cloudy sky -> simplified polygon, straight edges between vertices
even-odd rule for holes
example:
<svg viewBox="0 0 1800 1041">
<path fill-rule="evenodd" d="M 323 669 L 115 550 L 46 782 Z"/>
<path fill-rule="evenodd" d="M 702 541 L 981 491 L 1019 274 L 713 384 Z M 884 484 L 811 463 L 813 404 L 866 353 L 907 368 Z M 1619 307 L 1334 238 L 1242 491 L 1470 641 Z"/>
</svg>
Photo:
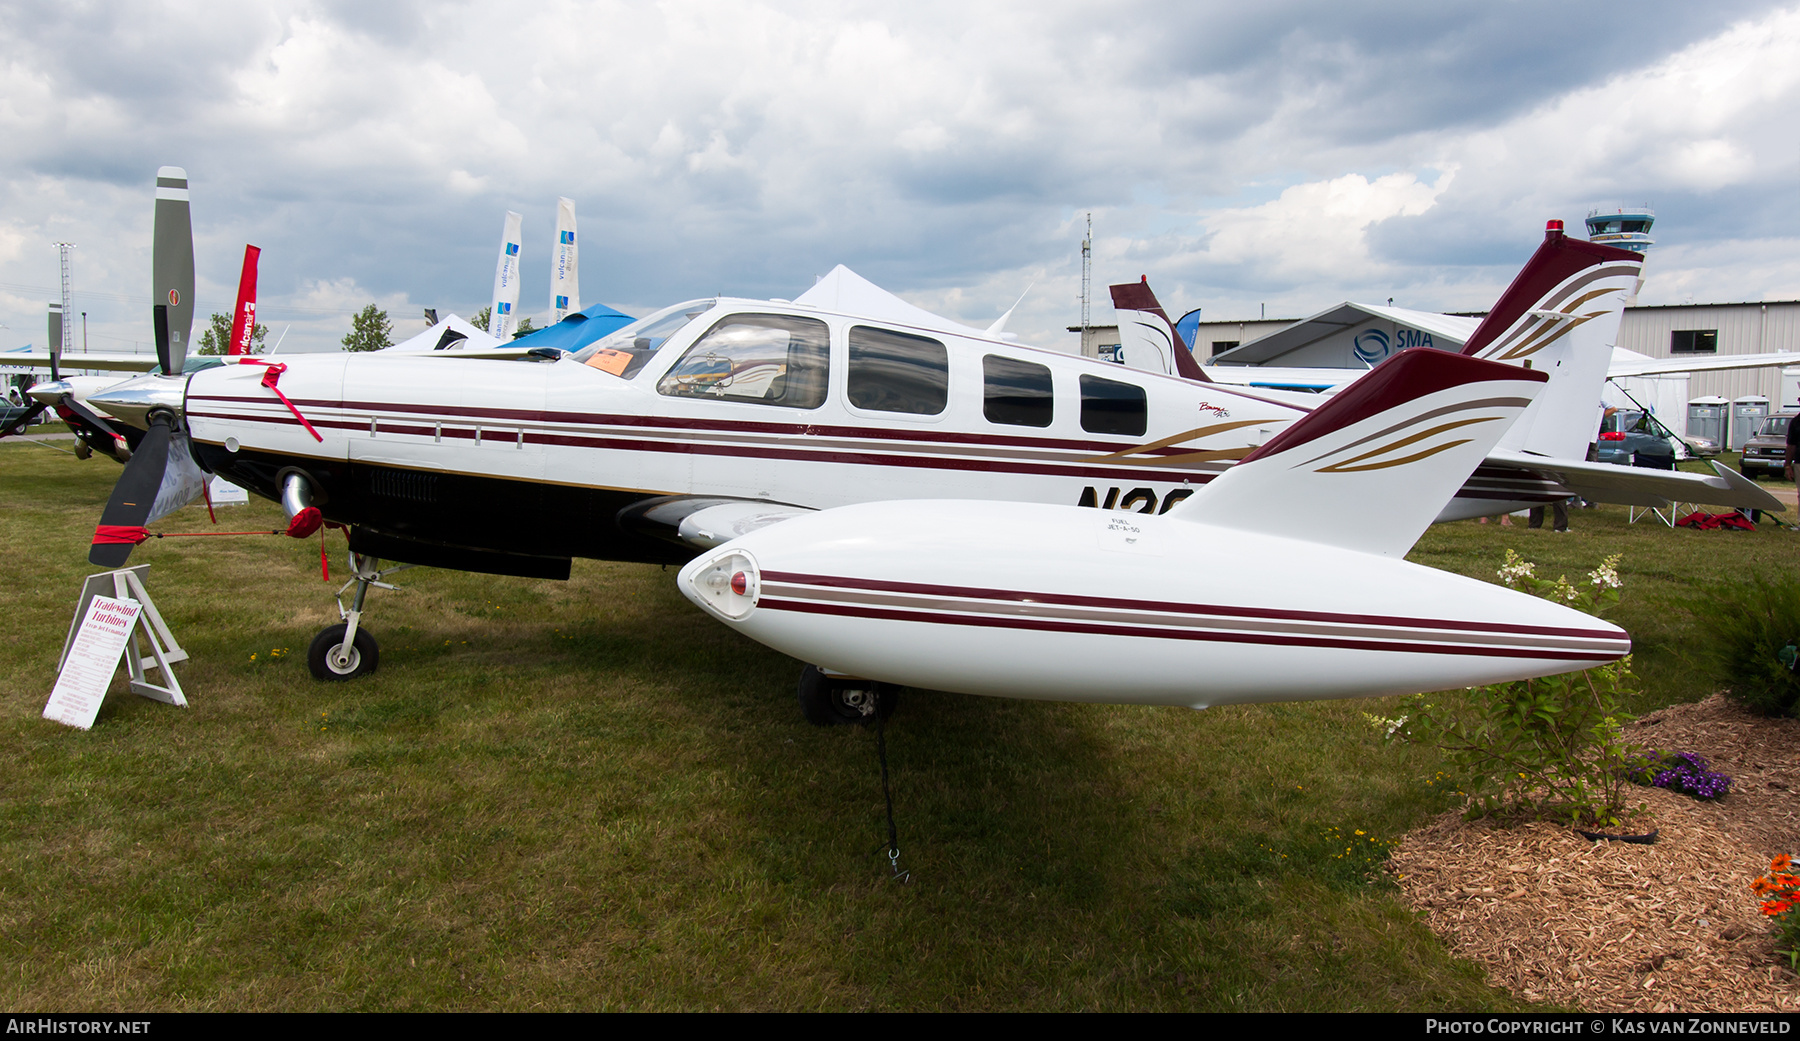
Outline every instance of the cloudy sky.
<svg viewBox="0 0 1800 1041">
<path fill-rule="evenodd" d="M 524 213 L 523 313 L 544 310 L 556 196 L 578 201 L 584 299 L 639 313 L 695 295 L 795 296 L 840 261 L 918 304 L 984 326 L 1032 286 L 1010 328 L 1030 343 L 1074 349 L 1084 215 L 1094 219 L 1096 322 L 1112 319 L 1103 285 L 1146 275 L 1172 312 L 1202 306 L 1210 319 L 1307 314 L 1346 298 L 1448 310 L 1485 308 L 1533 249 L 1549 216 L 1578 223 L 1592 206 L 1651 202 L 1659 214 L 1643 303 L 1800 298 L 1800 8 L 1745 0 L 1576 4 L 1557 2 L 1023 3 L 688 2 L 636 3 L 60 3 L 0 4 L 0 348 L 44 341 L 44 303 L 57 295 L 56 240 L 75 241 L 74 286 L 93 350 L 148 344 L 151 189 L 158 165 L 183 165 L 191 176 L 201 312 L 229 310 L 244 243 L 263 247 L 260 316 L 295 349 L 330 349 L 361 305 L 377 301 L 409 335 L 423 306 L 469 314 L 486 305 L 504 210 Z"/>
</svg>

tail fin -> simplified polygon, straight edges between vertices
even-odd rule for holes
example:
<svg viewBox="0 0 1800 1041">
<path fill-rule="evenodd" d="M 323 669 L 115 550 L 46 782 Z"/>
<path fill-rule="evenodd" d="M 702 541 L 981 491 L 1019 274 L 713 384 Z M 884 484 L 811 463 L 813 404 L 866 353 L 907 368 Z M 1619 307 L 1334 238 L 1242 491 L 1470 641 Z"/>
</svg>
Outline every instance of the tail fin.
<svg viewBox="0 0 1800 1041">
<path fill-rule="evenodd" d="M 1427 348 L 1413 348 L 1399 352 L 1341 391 L 1169 512 L 1174 518 L 1292 538 L 1385 556 L 1403 556 L 1547 383 L 1545 373 Z"/>
<path fill-rule="evenodd" d="M 1502 448 L 1565 459 L 1583 459 L 1598 422 L 1598 405 L 1626 302 L 1639 282 L 1644 257 L 1638 253 L 1565 237 L 1560 220 L 1548 223 L 1544 242 L 1467 341 L 1463 355 L 1526 366 L 1551 375 L 1550 384 L 1502 440 Z"/>
<path fill-rule="evenodd" d="M 236 307 L 234 311 L 230 342 L 227 353 L 231 355 L 252 354 L 255 325 L 255 310 L 257 291 L 257 273 L 260 248 L 246 244 L 242 266 Z"/>
<path fill-rule="evenodd" d="M 1120 335 L 1125 365 L 1145 371 L 1161 372 L 1203 382 L 1212 382 L 1194 357 L 1148 285 L 1146 276 L 1139 282 L 1109 286 L 1115 309 L 1120 312 Z"/>
</svg>

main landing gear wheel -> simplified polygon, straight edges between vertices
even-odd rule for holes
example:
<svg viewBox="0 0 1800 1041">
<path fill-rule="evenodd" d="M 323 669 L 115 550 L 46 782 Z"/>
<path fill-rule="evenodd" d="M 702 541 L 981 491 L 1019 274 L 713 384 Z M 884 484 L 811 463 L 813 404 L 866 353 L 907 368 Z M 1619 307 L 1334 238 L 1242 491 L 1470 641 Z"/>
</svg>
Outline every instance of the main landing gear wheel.
<svg viewBox="0 0 1800 1041">
<path fill-rule="evenodd" d="M 809 665 L 804 668 L 799 681 L 798 696 L 803 715 L 811 723 L 818 726 L 865 724 L 891 717 L 897 704 L 899 688 L 890 684 L 828 676 L 815 666 Z"/>
<path fill-rule="evenodd" d="M 309 649 L 307 658 L 309 668 L 315 678 L 327 681 L 345 681 L 375 672 L 378 666 L 379 647 L 376 640 L 364 629 L 358 629 L 350 647 L 344 647 L 347 624 L 341 623 L 326 628 L 316 635 Z"/>
</svg>

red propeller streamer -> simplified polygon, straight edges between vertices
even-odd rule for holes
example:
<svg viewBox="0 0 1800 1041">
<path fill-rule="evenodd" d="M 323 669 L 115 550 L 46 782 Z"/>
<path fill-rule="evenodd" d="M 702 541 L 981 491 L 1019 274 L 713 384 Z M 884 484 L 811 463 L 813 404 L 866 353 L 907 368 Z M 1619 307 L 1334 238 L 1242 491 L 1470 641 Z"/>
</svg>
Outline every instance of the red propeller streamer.
<svg viewBox="0 0 1800 1041">
<path fill-rule="evenodd" d="M 309 506 L 297 513 L 290 521 L 286 534 L 294 538 L 307 538 L 321 527 L 323 523 L 323 518 L 320 510 L 316 507 Z"/>
<path fill-rule="evenodd" d="M 266 371 L 260 382 L 265 387 L 273 391 L 299 422 L 316 440 L 322 443 L 323 438 L 303 416 L 277 385 L 280 374 L 286 371 L 287 367 L 284 363 L 274 363 L 258 359 L 240 359 L 240 364 L 258 364 L 266 366 Z M 305 534 L 312 533 L 310 528 Z"/>
<path fill-rule="evenodd" d="M 124 544 L 135 545 L 144 541 L 151 536 L 146 527 L 138 526 L 110 525 L 97 525 L 93 545 L 112 544 Z"/>
</svg>

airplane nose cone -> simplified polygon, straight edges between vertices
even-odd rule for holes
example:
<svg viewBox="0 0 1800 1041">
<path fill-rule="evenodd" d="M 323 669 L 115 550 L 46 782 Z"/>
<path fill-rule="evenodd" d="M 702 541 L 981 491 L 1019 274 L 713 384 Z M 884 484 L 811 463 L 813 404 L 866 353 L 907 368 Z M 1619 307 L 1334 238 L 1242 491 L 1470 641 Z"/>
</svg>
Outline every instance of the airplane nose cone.
<svg viewBox="0 0 1800 1041">
<path fill-rule="evenodd" d="M 75 390 L 70 382 L 63 380 L 58 380 L 35 384 L 25 392 L 35 400 L 47 406 L 55 406 Z"/>
<path fill-rule="evenodd" d="M 140 429 L 149 429 L 149 415 L 156 410 L 168 410 L 178 416 L 182 414 L 186 385 L 186 378 L 179 376 L 146 375 L 133 379 L 90 396 L 87 402 L 127 424 Z"/>
</svg>

